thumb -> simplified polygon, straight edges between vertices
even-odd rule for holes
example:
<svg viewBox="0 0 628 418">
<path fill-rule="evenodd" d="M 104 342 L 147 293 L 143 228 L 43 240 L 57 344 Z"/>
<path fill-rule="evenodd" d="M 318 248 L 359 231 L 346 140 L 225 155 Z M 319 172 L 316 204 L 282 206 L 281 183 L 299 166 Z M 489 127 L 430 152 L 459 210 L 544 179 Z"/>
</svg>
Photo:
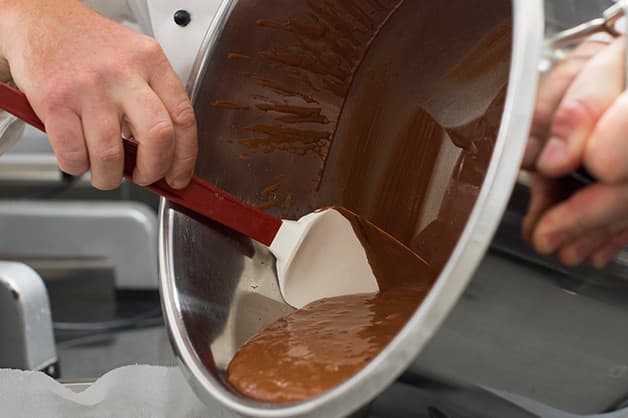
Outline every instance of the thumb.
<svg viewBox="0 0 628 418">
<path fill-rule="evenodd" d="M 552 119 L 549 138 L 537 162 L 537 168 L 540 173 L 548 177 L 555 178 L 564 176 L 582 166 L 586 145 L 598 122 L 602 116 L 624 89 L 624 43 L 622 39 L 615 42 L 592 58 L 577 77 L 567 91 Z"/>
</svg>

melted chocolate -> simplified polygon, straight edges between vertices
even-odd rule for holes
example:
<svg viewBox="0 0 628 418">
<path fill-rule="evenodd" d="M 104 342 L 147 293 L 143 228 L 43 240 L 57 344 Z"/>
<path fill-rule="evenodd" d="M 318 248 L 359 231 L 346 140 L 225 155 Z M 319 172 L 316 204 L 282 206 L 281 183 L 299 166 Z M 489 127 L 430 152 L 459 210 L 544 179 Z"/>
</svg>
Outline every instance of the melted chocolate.
<svg viewBox="0 0 628 418">
<path fill-rule="evenodd" d="M 446 130 L 452 141 L 462 151 L 454 167 L 453 174 L 447 186 L 437 218 L 432 222 L 414 238 L 409 245 L 416 251 L 427 259 L 438 270 L 442 269 L 454 248 L 472 210 L 483 183 L 499 128 L 499 123 L 505 100 L 506 90 L 504 87 L 490 105 L 484 115 L 464 126 Z"/>
<path fill-rule="evenodd" d="M 255 400 L 272 403 L 286 403 L 302 401 L 318 395 L 343 382 L 371 361 L 394 337 L 412 315 L 428 291 L 404 290 L 383 292 L 376 295 L 353 295 L 319 300 L 276 322 L 263 330 L 245 344 L 230 363 L 227 373 L 228 382 L 240 393 Z"/>
<path fill-rule="evenodd" d="M 425 292 L 430 289 L 436 276 L 435 272 L 429 262 L 419 256 L 409 248 L 387 233 L 361 217 L 343 208 L 337 207 L 335 209 L 351 222 L 354 232 L 362 244 L 366 253 L 369 264 L 378 282 L 380 291 L 385 291 L 403 289 L 411 289 Z"/>
<path fill-rule="evenodd" d="M 350 295 L 316 301 L 264 329 L 242 347 L 231 362 L 227 371 L 227 380 L 241 394 L 263 402 L 280 403 L 303 401 L 332 388 L 349 378 L 363 367 L 372 359 L 390 342 L 418 307 L 433 284 L 435 275 L 427 262 L 391 236 L 358 216 L 342 208 L 334 208 L 350 221 L 357 236 L 363 244 L 370 264 L 378 281 L 380 293 L 376 295 Z"/>
</svg>

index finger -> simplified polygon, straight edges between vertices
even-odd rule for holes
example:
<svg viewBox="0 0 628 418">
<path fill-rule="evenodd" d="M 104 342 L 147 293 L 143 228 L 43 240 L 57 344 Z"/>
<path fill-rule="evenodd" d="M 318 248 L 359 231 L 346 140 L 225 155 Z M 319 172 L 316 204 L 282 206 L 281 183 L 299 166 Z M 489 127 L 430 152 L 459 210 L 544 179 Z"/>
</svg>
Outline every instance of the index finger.
<svg viewBox="0 0 628 418">
<path fill-rule="evenodd" d="M 164 105 L 169 114 L 173 124 L 175 135 L 175 144 L 174 157 L 172 165 L 166 174 L 165 179 L 172 188 L 184 188 L 193 176 L 198 153 L 197 132 L 197 125 L 193 107 L 180 80 L 168 62 L 164 60 L 163 67 L 153 72 L 150 78 L 149 83 Z"/>
<path fill-rule="evenodd" d="M 527 169 L 533 169 L 547 137 L 553 117 L 566 91 L 590 59 L 607 45 L 600 42 L 586 42 L 575 49 L 566 59 L 562 61 L 551 71 L 541 79 L 536 101 L 529 141 L 524 158 L 523 167 Z"/>
<path fill-rule="evenodd" d="M 624 71 L 625 67 L 623 39 L 619 39 L 592 58 L 578 75 L 568 89 L 553 117 L 551 125 L 551 138 L 547 143 L 537 163 L 537 169 L 547 177 L 560 177 L 568 174 L 582 165 L 583 161 L 585 146 L 598 121 L 624 89 Z"/>
</svg>

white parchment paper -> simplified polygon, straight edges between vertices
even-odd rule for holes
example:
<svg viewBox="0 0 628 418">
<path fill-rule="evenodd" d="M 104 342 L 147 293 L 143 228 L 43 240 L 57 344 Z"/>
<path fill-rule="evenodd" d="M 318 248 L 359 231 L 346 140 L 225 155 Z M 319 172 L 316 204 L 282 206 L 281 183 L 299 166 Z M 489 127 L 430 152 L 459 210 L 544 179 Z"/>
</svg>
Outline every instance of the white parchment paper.
<svg viewBox="0 0 628 418">
<path fill-rule="evenodd" d="M 187 418 L 205 417 L 218 418 L 231 416 L 219 407 L 209 409 L 194 395 L 178 368 L 171 368 L 148 366 L 128 366 L 108 372 L 87 389 L 80 393 L 76 393 L 43 373 L 12 370 L 0 370 L 0 418 L 15 418 L 54 417 L 73 418 L 77 417 L 94 418 L 114 417 Z"/>
</svg>

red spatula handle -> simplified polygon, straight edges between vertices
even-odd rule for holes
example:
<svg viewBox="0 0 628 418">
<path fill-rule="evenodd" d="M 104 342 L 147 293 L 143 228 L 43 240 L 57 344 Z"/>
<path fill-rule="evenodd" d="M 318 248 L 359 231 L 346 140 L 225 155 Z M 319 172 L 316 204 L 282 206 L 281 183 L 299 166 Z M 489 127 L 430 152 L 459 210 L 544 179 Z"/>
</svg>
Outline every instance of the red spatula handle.
<svg viewBox="0 0 628 418">
<path fill-rule="evenodd" d="M 281 221 L 241 201 L 224 191 L 194 175 L 188 187 L 182 190 L 173 189 L 163 180 L 145 187 L 179 205 L 231 228 L 268 246 L 270 245 L 281 225 Z M 18 90 L 0 82 L 0 108 L 16 116 L 25 122 L 45 132 L 45 126 L 33 110 L 24 94 Z M 123 140 L 125 154 L 124 175 L 130 179 L 136 165 L 137 149 L 137 144 L 128 140 Z"/>
</svg>

